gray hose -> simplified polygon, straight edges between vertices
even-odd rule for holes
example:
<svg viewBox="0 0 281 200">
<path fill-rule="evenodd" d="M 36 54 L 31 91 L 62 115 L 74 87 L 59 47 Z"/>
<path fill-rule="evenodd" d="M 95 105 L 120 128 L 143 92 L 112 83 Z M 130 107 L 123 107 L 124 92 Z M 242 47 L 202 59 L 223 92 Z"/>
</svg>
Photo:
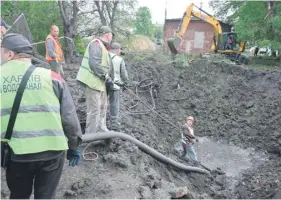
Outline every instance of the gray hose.
<svg viewBox="0 0 281 200">
<path fill-rule="evenodd" d="M 175 161 L 167 157 L 150 147 L 136 139 L 126 134 L 118 132 L 111 131 L 109 132 L 103 132 L 91 134 L 86 134 L 82 136 L 83 142 L 90 142 L 98 140 L 103 140 L 113 138 L 119 138 L 131 141 L 139 147 L 139 149 L 148 154 L 157 160 L 161 162 L 172 166 L 179 169 L 189 172 L 195 172 L 209 174 L 207 170 L 196 167 L 186 166 Z"/>
</svg>

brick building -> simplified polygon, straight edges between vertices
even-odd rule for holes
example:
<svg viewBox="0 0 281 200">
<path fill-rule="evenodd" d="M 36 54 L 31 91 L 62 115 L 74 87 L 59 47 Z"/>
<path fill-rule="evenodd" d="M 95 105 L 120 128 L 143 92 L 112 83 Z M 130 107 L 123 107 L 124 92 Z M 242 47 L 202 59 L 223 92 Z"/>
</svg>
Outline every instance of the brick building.
<svg viewBox="0 0 281 200">
<path fill-rule="evenodd" d="M 188 26 L 187 30 L 184 35 L 182 44 L 179 51 L 181 52 L 198 54 L 201 53 L 209 53 L 211 48 L 211 45 L 213 41 L 214 32 L 212 26 L 206 22 L 194 17 L 192 17 Z M 169 52 L 168 45 L 167 47 L 167 42 L 168 38 L 170 38 L 174 37 L 174 34 L 176 30 L 177 30 L 180 23 L 181 19 L 167 19 L 165 20 L 164 29 L 164 48 L 165 52 Z M 231 30 L 231 25 L 220 22 L 222 27 L 223 32 L 230 32 Z"/>
</svg>

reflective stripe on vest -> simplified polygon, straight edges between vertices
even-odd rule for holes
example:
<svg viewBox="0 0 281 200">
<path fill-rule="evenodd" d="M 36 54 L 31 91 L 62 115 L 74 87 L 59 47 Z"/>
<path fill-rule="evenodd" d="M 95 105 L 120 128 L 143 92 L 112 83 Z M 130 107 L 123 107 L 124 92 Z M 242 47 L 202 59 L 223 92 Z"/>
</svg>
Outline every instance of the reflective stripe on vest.
<svg viewBox="0 0 281 200">
<path fill-rule="evenodd" d="M 114 78 L 114 82 L 122 83 L 120 74 L 121 70 L 121 63 L 123 59 L 119 56 L 115 55 L 117 54 L 111 53 L 110 52 L 111 59 L 112 57 L 113 68 Z M 115 84 L 114 83 L 113 89 L 117 89 L 116 90 L 120 89 L 120 86 L 119 86 Z"/>
<path fill-rule="evenodd" d="M 45 41 L 46 53 L 46 57 L 45 57 L 47 61 L 54 61 L 55 59 L 48 55 L 48 51 L 46 43 L 47 43 L 47 39 L 48 41 L 49 39 L 53 41 L 54 43 L 54 51 L 57 56 L 58 56 L 58 60 L 60 61 L 64 61 L 63 53 L 62 48 L 62 47 L 59 41 L 54 39 L 51 35 L 48 35 Z"/>
<path fill-rule="evenodd" d="M 32 105 L 30 106 L 21 106 L 19 109 L 18 113 L 22 113 L 35 112 L 51 112 L 60 113 L 60 107 L 56 106 L 37 105 Z M 7 115 L 9 115 L 11 112 L 12 108 L 4 108 L 2 109 L 1 110 L 1 117 Z"/>
<path fill-rule="evenodd" d="M 36 68 L 30 78 L 25 89 L 15 124 L 11 140 L 8 142 L 13 151 L 16 155 L 36 153 L 46 151 L 59 151 L 68 149 L 67 139 L 64 134 L 60 114 L 60 104 L 58 99 L 53 90 L 51 71 L 43 68 Z M 1 140 L 5 135 L 10 115 L 11 110 L 18 86 L 24 74 L 30 65 L 30 63 L 20 61 L 12 60 L 1 66 Z"/>
<path fill-rule="evenodd" d="M 104 80 L 101 79 L 94 74 L 89 65 L 89 48 L 91 44 L 92 43 L 97 41 L 100 45 L 102 50 L 102 60 L 101 64 L 103 68 L 104 71 L 108 72 L 110 65 L 110 61 L 109 54 L 106 48 L 100 40 L 96 39 L 93 39 L 88 45 L 85 52 L 80 68 L 78 72 L 77 77 L 76 79 L 87 85 L 89 87 L 93 89 L 101 91 L 105 91 L 105 87 L 106 88 Z"/>
</svg>

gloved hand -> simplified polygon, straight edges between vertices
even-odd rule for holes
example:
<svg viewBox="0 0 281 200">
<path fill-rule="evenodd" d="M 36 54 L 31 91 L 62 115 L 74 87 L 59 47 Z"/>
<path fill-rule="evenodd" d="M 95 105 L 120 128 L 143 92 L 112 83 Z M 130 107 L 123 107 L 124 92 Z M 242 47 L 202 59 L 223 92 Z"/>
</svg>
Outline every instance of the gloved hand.
<svg viewBox="0 0 281 200">
<path fill-rule="evenodd" d="M 106 80 L 105 78 L 105 83 L 107 89 L 108 87 L 108 89 L 112 87 L 112 80 L 109 76 Z"/>
<path fill-rule="evenodd" d="M 122 87 L 123 91 L 125 91 L 129 86 L 130 85 L 126 82 L 125 82 Z"/>
<path fill-rule="evenodd" d="M 108 84 L 112 83 L 112 81 L 111 77 L 107 77 L 105 80 L 106 84 Z"/>
<path fill-rule="evenodd" d="M 81 158 L 81 154 L 79 148 L 75 148 L 77 149 L 68 149 L 67 154 L 67 160 L 69 160 L 69 166 L 74 166 L 79 164 Z"/>
</svg>

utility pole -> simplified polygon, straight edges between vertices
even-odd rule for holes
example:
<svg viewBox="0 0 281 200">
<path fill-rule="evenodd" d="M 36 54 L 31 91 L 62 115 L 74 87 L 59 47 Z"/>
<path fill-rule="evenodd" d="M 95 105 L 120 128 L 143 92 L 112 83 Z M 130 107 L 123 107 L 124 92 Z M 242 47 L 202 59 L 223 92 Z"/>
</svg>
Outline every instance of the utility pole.
<svg viewBox="0 0 281 200">
<path fill-rule="evenodd" d="M 165 7 L 165 22 L 167 18 L 167 1 L 169 0 L 166 0 Z"/>
<path fill-rule="evenodd" d="M 201 8 L 202 9 L 203 2 L 201 1 L 203 0 L 200 0 L 200 10 Z M 201 9 L 200 11 L 200 15 L 201 13 Z"/>
</svg>

